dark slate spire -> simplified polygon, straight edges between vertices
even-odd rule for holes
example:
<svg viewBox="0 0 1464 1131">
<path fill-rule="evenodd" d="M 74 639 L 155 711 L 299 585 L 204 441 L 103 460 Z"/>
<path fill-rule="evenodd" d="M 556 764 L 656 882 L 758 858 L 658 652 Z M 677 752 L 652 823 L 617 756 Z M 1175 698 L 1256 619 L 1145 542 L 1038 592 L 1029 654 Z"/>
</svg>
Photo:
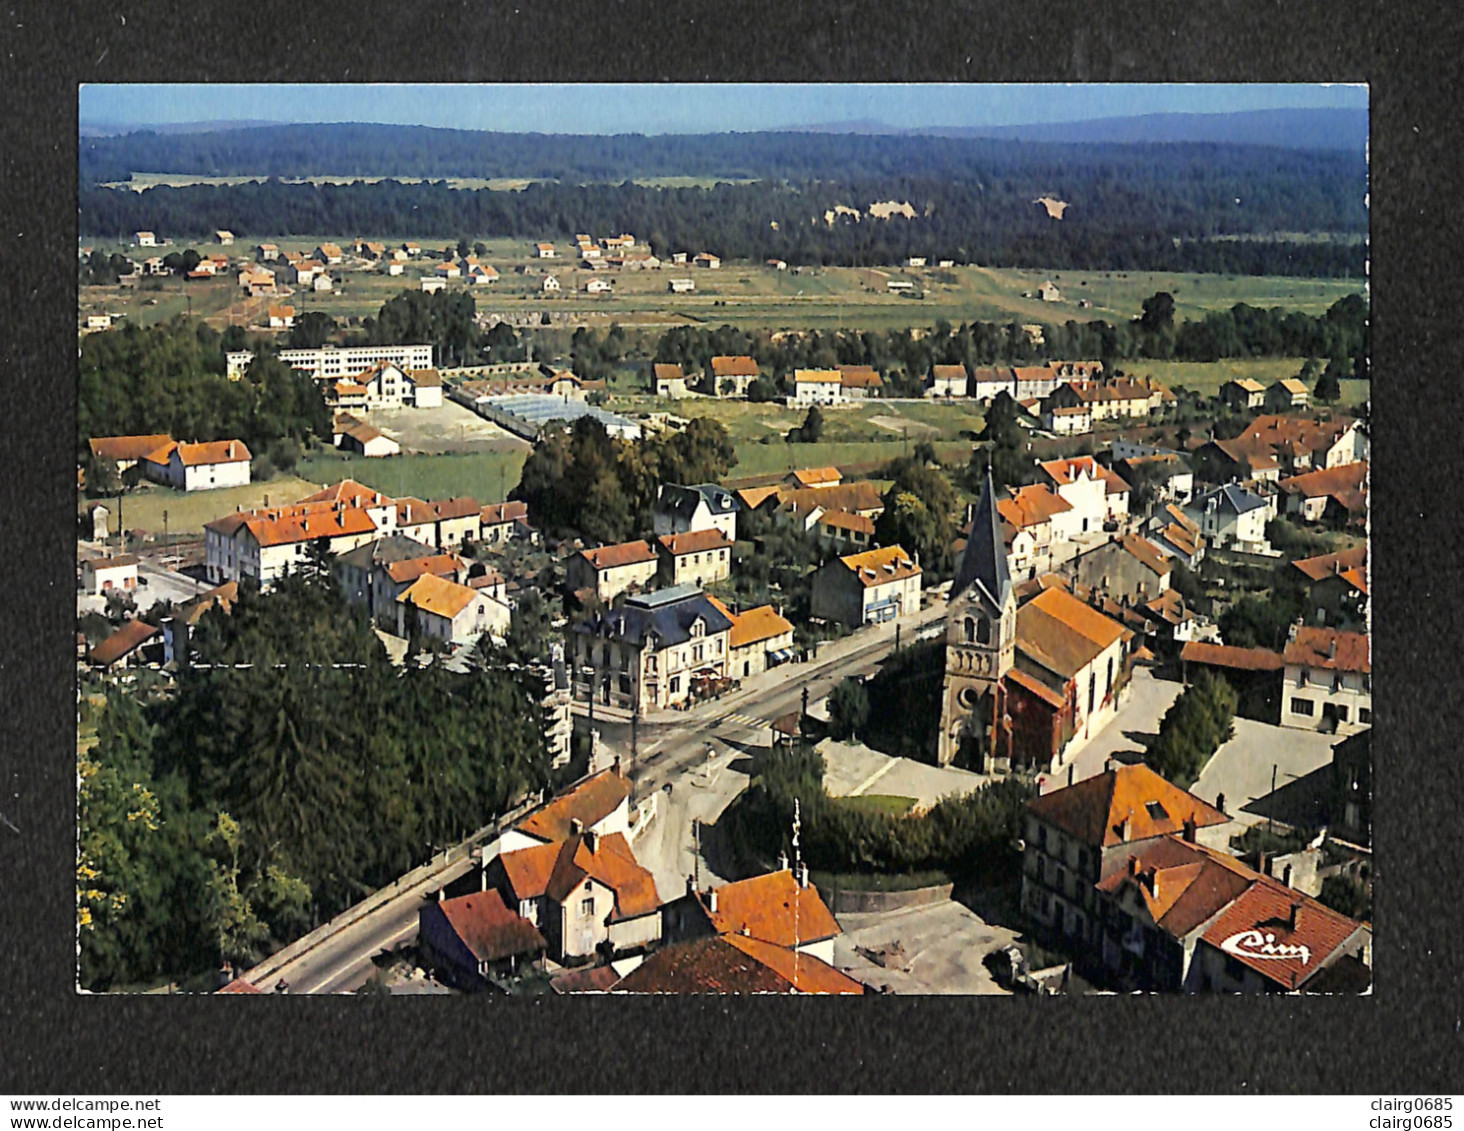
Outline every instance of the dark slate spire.
<svg viewBox="0 0 1464 1131">
<path fill-rule="evenodd" d="M 952 600 L 977 582 L 999 611 L 1004 608 L 1011 594 L 1012 586 L 991 475 L 989 469 L 980 499 L 977 504 L 969 535 L 951 590 Z"/>
</svg>

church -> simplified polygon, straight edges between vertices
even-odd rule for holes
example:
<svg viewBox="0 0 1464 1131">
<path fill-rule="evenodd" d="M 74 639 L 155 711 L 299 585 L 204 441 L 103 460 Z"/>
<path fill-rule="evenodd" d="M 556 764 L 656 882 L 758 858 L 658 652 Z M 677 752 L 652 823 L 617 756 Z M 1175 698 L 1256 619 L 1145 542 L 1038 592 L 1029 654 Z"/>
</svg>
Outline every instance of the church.
<svg viewBox="0 0 1464 1131">
<path fill-rule="evenodd" d="M 1056 771 L 1075 742 L 1085 741 L 1113 719 L 1128 678 L 1127 652 L 1134 634 L 1059 587 L 1049 588 L 1019 608 L 1009 568 L 992 482 L 988 475 L 952 585 L 947 622 L 938 759 L 943 766 L 956 760 L 985 774 Z"/>
</svg>

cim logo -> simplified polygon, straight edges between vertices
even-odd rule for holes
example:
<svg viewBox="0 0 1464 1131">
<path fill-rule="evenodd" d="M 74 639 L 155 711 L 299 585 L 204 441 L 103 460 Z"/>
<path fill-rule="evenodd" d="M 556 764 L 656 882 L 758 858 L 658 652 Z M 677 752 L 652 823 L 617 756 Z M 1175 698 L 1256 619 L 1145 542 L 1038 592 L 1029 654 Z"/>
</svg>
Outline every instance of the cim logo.
<svg viewBox="0 0 1464 1131">
<path fill-rule="evenodd" d="M 1221 944 L 1222 951 L 1235 956 L 1263 960 L 1285 960 L 1298 958 L 1303 966 L 1309 964 L 1310 952 L 1308 946 L 1277 943 L 1274 934 L 1256 929 L 1248 929 L 1226 938 Z"/>
</svg>

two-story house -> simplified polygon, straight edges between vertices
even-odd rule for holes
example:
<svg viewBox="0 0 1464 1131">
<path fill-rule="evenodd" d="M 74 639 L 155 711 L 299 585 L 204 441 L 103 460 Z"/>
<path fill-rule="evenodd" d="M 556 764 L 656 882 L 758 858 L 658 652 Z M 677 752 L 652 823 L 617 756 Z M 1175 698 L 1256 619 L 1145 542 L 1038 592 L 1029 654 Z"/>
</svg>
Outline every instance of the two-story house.
<svg viewBox="0 0 1464 1131">
<path fill-rule="evenodd" d="M 1331 628 L 1294 625 L 1283 653 L 1283 674 L 1281 720 L 1283 726 L 1347 735 L 1371 725 L 1371 677 L 1369 639 L 1364 633 L 1346 632 Z"/>
<path fill-rule="evenodd" d="M 658 557 L 658 581 L 662 587 L 688 584 L 702 587 L 730 577 L 733 542 L 726 537 L 721 530 L 715 529 L 660 536 L 655 543 Z"/>
<path fill-rule="evenodd" d="M 1185 514 L 1198 528 L 1206 543 L 1212 547 L 1270 556 L 1275 554 L 1266 537 L 1266 526 L 1274 515 L 1266 499 L 1237 484 L 1225 484 L 1197 496 L 1182 508 Z"/>
<path fill-rule="evenodd" d="M 811 614 L 855 628 L 919 612 L 923 571 L 902 547 L 895 545 L 833 559 L 817 570 L 812 580 Z"/>
<path fill-rule="evenodd" d="M 661 484 L 653 514 L 653 530 L 656 535 L 671 535 L 718 528 L 729 541 L 735 540 L 737 507 L 735 499 L 731 492 L 717 484 L 705 484 L 690 486 Z"/>
<path fill-rule="evenodd" d="M 575 593 L 590 591 L 599 601 L 607 603 L 619 594 L 631 590 L 652 587 L 660 569 L 660 557 L 650 544 L 642 540 L 582 550 L 568 558 L 565 563 L 566 585 Z"/>
</svg>

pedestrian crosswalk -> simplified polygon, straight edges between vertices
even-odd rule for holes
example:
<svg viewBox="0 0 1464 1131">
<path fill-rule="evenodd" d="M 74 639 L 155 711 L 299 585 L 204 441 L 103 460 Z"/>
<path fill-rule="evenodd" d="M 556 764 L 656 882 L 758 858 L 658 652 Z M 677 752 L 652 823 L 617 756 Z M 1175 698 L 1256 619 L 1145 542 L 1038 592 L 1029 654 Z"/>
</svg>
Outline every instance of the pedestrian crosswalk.
<svg viewBox="0 0 1464 1131">
<path fill-rule="evenodd" d="M 756 729 L 765 729 L 771 725 L 769 721 L 763 718 L 739 712 L 733 712 L 723 716 L 718 720 L 719 724 L 735 724 Z"/>
</svg>

